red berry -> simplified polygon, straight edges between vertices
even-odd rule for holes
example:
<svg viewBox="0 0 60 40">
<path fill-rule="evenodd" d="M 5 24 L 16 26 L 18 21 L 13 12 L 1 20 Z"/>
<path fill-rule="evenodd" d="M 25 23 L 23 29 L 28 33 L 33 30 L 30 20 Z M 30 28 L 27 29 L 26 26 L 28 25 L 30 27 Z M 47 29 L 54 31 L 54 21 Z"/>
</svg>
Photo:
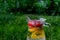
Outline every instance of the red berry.
<svg viewBox="0 0 60 40">
<path fill-rule="evenodd" d="M 29 28 L 38 27 L 42 27 L 42 23 L 41 25 L 40 21 L 36 20 L 32 20 L 28 21 L 28 24 Z"/>
<path fill-rule="evenodd" d="M 42 23 L 41 25 L 40 21 L 36 20 L 36 25 L 35 23 L 36 27 L 42 27 Z"/>
</svg>

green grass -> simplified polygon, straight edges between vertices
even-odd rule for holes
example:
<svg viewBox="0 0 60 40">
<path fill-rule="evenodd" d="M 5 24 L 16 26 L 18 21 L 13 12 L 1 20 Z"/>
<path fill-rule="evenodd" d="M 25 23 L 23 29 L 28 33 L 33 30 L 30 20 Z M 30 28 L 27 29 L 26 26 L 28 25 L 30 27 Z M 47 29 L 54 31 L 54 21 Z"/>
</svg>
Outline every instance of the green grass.
<svg viewBox="0 0 60 40">
<path fill-rule="evenodd" d="M 2 15 L 2 16 L 0 16 L 0 40 L 26 40 L 26 37 L 27 37 L 27 29 L 29 28 L 27 27 L 26 16 L 29 16 L 31 19 L 38 19 L 42 17 L 47 19 L 47 22 L 51 23 L 51 29 L 46 28 L 45 33 L 46 33 L 46 39 L 49 40 L 50 39 L 50 40 L 60 40 L 60 17 L 59 16 L 42 16 L 43 15 L 23 14 L 23 15 L 18 14 L 18 15 L 13 15 L 14 14 L 4 15 L 4 16 Z M 52 31 L 50 32 L 50 30 Z M 51 39 L 50 38 L 51 38 Z"/>
</svg>

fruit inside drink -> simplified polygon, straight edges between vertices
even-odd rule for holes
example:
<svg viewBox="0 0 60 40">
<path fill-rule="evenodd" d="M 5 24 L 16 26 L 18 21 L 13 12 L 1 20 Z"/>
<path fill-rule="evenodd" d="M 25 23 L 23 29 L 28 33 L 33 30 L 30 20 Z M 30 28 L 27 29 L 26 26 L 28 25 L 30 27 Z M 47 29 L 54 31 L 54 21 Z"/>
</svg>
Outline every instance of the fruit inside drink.
<svg viewBox="0 0 60 40">
<path fill-rule="evenodd" d="M 42 26 L 43 26 L 42 22 L 41 24 L 39 20 L 31 20 L 29 21 L 28 22 L 28 37 L 35 39 L 36 38 L 44 38 L 45 36 L 45 34 Z"/>
</svg>

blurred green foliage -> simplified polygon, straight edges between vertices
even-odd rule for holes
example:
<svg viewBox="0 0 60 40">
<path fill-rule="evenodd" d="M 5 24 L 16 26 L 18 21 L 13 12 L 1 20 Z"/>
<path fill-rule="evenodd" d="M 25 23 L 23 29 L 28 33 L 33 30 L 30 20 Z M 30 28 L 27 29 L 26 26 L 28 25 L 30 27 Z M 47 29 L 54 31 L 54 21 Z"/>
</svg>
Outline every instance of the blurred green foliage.
<svg viewBox="0 0 60 40">
<path fill-rule="evenodd" d="M 29 13 L 33 13 L 36 14 L 34 13 L 45 15 L 43 14 L 50 15 L 59 15 L 60 11 L 60 0 L 0 0 L 0 12 L 3 13 L 8 13 L 13 12 L 14 13 L 19 12 L 23 12 L 29 14 Z"/>
<path fill-rule="evenodd" d="M 59 14 L 60 10 L 59 9 L 60 5 L 59 1 L 60 2 L 59 0 L 43 0 L 39 2 L 38 1 L 36 5 L 35 5 L 37 13 L 41 14 L 39 13 L 51 15 L 55 15 Z"/>
</svg>

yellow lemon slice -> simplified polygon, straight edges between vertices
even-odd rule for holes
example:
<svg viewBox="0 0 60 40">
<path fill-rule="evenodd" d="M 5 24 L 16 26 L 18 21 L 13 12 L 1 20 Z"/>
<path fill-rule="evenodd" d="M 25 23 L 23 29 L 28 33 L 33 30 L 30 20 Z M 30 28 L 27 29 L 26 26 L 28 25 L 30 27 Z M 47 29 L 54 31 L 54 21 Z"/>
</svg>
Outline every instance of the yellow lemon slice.
<svg viewBox="0 0 60 40">
<path fill-rule="evenodd" d="M 29 29 L 28 28 L 29 32 L 33 32 L 38 30 L 40 28 L 31 28 L 33 29 Z"/>
<path fill-rule="evenodd" d="M 44 30 L 40 30 L 42 31 L 36 31 L 32 33 L 31 38 L 41 38 L 45 37 L 45 35 Z"/>
<path fill-rule="evenodd" d="M 33 33 L 31 36 L 31 38 L 39 38 L 36 36 L 37 35 Z"/>
</svg>

